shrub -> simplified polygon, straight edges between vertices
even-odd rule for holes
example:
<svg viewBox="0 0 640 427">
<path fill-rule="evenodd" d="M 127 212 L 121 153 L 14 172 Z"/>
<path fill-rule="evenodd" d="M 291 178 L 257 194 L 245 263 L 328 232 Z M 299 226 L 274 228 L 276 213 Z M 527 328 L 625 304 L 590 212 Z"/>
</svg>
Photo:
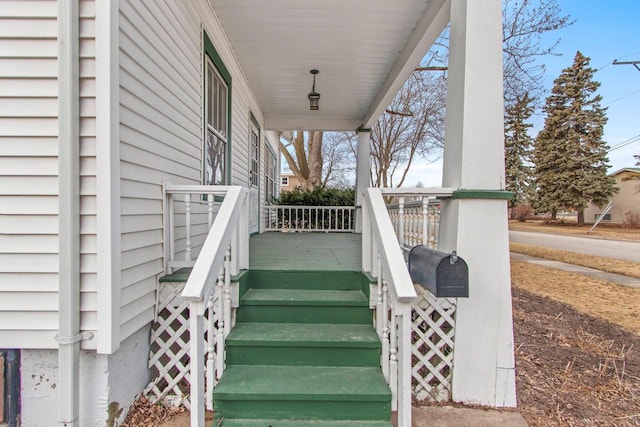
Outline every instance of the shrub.
<svg viewBox="0 0 640 427">
<path fill-rule="evenodd" d="M 635 229 L 636 228 L 640 228 L 640 213 L 632 208 L 624 213 L 623 226 L 625 228 Z"/>
<path fill-rule="evenodd" d="M 534 211 L 532 207 L 524 205 L 520 205 L 515 207 L 511 209 L 511 219 L 514 219 L 520 222 L 524 222 L 532 217 L 534 213 Z"/>
<path fill-rule="evenodd" d="M 334 188 L 317 187 L 313 189 L 305 191 L 298 189 L 282 192 L 279 197 L 275 200 L 275 204 L 284 205 L 311 206 L 353 206 L 355 202 L 355 188 L 342 189 Z"/>
</svg>

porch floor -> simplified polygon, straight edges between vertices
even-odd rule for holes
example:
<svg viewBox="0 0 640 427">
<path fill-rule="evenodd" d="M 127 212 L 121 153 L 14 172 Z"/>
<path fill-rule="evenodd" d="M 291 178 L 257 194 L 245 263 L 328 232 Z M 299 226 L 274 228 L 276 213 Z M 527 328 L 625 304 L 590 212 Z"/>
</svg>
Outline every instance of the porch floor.
<svg viewBox="0 0 640 427">
<path fill-rule="evenodd" d="M 266 232 L 250 238 L 250 269 L 263 270 L 305 270 L 360 271 L 362 267 L 361 256 L 361 234 L 347 233 L 290 233 Z"/>
</svg>

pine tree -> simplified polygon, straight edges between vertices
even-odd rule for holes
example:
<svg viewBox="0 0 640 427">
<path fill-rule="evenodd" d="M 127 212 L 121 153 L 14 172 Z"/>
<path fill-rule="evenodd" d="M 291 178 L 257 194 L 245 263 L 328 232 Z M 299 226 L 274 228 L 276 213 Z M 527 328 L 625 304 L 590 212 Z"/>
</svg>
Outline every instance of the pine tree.
<svg viewBox="0 0 640 427">
<path fill-rule="evenodd" d="M 514 197 L 511 201 L 511 207 L 517 206 L 529 203 L 532 195 L 533 169 L 531 165 L 531 159 L 533 147 L 533 139 L 527 132 L 533 125 L 527 122 L 534 110 L 532 100 L 527 92 L 521 97 L 517 97 L 515 103 L 507 107 L 505 111 L 505 167 L 506 189 L 514 193 Z"/>
<path fill-rule="evenodd" d="M 544 110 L 546 114 L 544 126 L 536 138 L 534 146 L 535 177 L 537 189 L 534 205 L 537 212 L 550 212 L 553 219 L 559 210 L 573 210 L 578 212 L 578 223 L 584 223 L 583 211 L 591 201 L 598 206 L 604 205 L 616 191 L 613 178 L 607 176 L 608 162 L 607 154 L 608 146 L 602 139 L 604 126 L 607 120 L 605 113 L 607 109 L 600 106 L 601 96 L 594 94 L 601 84 L 593 80 L 595 70 L 589 67 L 590 59 L 577 52 L 572 66 L 564 69 L 554 83 L 551 94 L 546 100 Z"/>
</svg>

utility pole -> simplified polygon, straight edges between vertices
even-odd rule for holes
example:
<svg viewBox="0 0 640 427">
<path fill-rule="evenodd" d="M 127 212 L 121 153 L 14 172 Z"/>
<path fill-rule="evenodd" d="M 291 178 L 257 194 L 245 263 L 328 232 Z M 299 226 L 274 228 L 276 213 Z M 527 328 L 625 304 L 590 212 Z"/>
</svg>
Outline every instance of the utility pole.
<svg viewBox="0 0 640 427">
<path fill-rule="evenodd" d="M 613 61 L 613 65 L 632 65 L 639 71 L 640 71 L 640 67 L 637 65 L 640 64 L 640 61 L 625 61 L 623 62 L 616 59 Z"/>
</svg>

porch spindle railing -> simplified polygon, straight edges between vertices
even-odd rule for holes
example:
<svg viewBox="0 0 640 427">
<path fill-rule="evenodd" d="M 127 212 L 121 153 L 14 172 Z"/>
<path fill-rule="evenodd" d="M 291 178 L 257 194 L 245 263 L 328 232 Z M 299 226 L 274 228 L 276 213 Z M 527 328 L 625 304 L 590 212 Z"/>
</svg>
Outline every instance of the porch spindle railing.
<svg viewBox="0 0 640 427">
<path fill-rule="evenodd" d="M 412 400 L 411 383 L 411 305 L 417 296 L 406 266 L 380 189 L 368 188 L 364 193 L 362 211 L 362 253 L 363 271 L 377 278 L 376 308 L 375 326 L 382 343 L 381 365 L 384 376 L 392 391 L 392 409 L 398 411 L 398 426 L 407 427 L 411 426 L 411 404 Z"/>
<path fill-rule="evenodd" d="M 269 205 L 265 207 L 265 231 L 287 231 L 310 232 L 353 232 L 355 219 L 355 207 L 351 206 L 306 206 L 284 205 Z"/>
<path fill-rule="evenodd" d="M 191 426 L 204 426 L 204 409 L 212 409 L 213 389 L 222 375 L 225 365 L 225 340 L 232 328 L 232 316 L 231 276 L 248 267 L 249 262 L 248 247 L 248 230 L 247 189 L 237 186 L 189 186 L 165 185 L 168 228 L 167 271 L 192 266 L 191 273 L 178 299 L 189 305 L 189 374 Z M 194 228 L 199 227 L 195 210 L 207 217 L 204 241 L 200 238 L 202 231 L 194 233 Z M 178 197 L 184 205 L 177 214 L 175 204 Z M 180 221 L 176 219 L 179 215 L 183 216 Z M 198 258 L 192 260 L 196 252 Z M 184 255 L 181 261 L 178 255 Z"/>
<path fill-rule="evenodd" d="M 407 252 L 417 245 L 425 245 L 437 249 L 440 220 L 440 204 L 439 197 L 451 196 L 453 190 L 445 188 L 398 189 L 390 188 L 382 188 L 382 193 L 390 202 L 387 207 L 398 241 L 403 251 Z"/>
<path fill-rule="evenodd" d="M 454 298 L 438 298 L 422 287 L 416 285 L 417 299 L 411 305 L 411 357 L 412 395 L 415 400 L 439 402 L 450 400 L 451 396 L 455 331 L 455 315 L 458 301 Z M 406 253 L 415 245 L 422 244 L 437 249 L 440 221 L 440 199 L 449 196 L 453 193 L 453 189 L 444 188 L 398 189 L 385 188 L 380 190 L 389 203 L 387 207 L 399 247 Z M 377 306 L 383 309 L 378 311 L 376 322 L 383 338 L 383 351 L 386 355 L 391 353 L 387 348 L 393 348 L 394 337 L 393 332 L 396 328 L 384 313 L 388 312 L 388 288 L 383 281 L 381 286 L 377 287 Z"/>
</svg>

